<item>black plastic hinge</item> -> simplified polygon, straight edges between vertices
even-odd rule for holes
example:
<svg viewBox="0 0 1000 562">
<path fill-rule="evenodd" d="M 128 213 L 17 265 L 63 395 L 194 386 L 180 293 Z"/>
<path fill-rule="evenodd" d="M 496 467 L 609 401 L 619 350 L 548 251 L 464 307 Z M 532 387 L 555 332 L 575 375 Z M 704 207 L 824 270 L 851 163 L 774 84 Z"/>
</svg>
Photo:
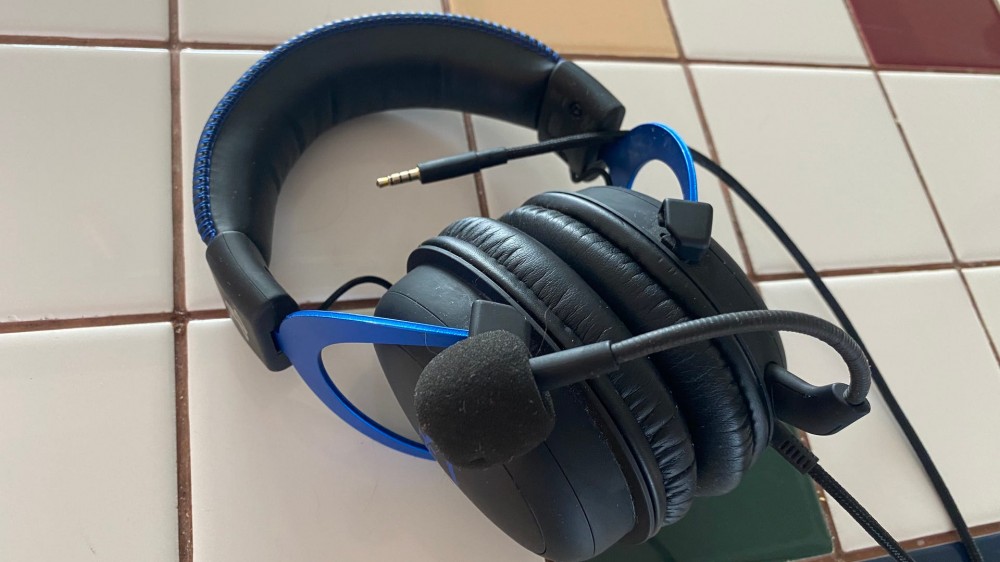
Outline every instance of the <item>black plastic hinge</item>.
<svg viewBox="0 0 1000 562">
<path fill-rule="evenodd" d="M 206 251 L 206 257 L 229 314 L 242 336 L 268 368 L 274 372 L 290 367 L 290 361 L 278 347 L 274 338 L 274 334 L 286 316 L 300 309 L 296 302 L 289 296 L 268 271 L 267 265 L 258 249 L 246 235 L 240 232 L 230 231 L 219 234 L 210 242 Z"/>
</svg>

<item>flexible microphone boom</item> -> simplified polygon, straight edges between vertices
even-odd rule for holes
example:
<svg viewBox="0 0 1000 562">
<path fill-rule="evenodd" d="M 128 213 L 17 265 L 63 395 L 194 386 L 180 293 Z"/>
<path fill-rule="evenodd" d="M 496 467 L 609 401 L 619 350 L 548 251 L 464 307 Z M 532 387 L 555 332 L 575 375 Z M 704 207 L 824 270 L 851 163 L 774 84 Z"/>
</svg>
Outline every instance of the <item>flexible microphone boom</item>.
<svg viewBox="0 0 1000 562">
<path fill-rule="evenodd" d="M 755 310 L 717 315 L 672 325 L 617 342 L 604 341 L 532 358 L 525 342 L 525 334 L 501 329 L 480 332 L 472 330 L 472 336 L 442 351 L 425 368 L 416 384 L 415 405 L 421 432 L 426 436 L 436 456 L 458 467 L 486 468 L 525 454 L 542 444 L 554 428 L 555 416 L 548 391 L 616 371 L 623 364 L 655 353 L 699 341 L 755 331 L 789 331 L 804 334 L 828 344 L 841 355 L 850 372 L 850 385 L 836 383 L 822 388 L 809 385 L 777 364 L 769 364 L 766 375 L 777 417 L 810 433 L 827 434 L 838 431 L 871 411 L 866 397 L 871 383 L 871 368 L 858 343 L 839 327 L 815 316 L 789 311 Z M 820 466 L 816 457 L 780 422 L 774 426 L 770 445 L 790 464 L 819 483 L 896 561 L 914 561 L 868 511 Z"/>
<path fill-rule="evenodd" d="M 717 315 L 672 325 L 614 343 L 603 341 L 533 358 L 522 338 L 508 331 L 496 330 L 477 334 L 442 351 L 427 365 L 417 383 L 415 395 L 416 412 L 421 431 L 431 440 L 438 455 L 457 466 L 485 468 L 527 453 L 545 440 L 555 425 L 549 390 L 612 373 L 625 363 L 662 351 L 704 340 L 750 332 L 767 331 L 788 331 L 806 334 L 828 344 L 840 354 L 849 368 L 850 385 L 837 384 L 814 388 L 778 365 L 771 365 L 767 373 L 778 418 L 812 433 L 831 434 L 871 411 L 866 398 L 870 385 L 870 367 L 859 345 L 839 327 L 814 316 L 792 311 L 756 310 Z"/>
</svg>

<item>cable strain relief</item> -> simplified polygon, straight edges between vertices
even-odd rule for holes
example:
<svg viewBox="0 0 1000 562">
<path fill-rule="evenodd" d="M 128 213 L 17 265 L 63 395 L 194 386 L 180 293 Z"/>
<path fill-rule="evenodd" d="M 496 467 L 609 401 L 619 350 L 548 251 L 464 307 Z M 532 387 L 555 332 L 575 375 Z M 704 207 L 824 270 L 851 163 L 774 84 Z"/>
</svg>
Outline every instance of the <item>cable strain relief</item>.
<svg viewBox="0 0 1000 562">
<path fill-rule="evenodd" d="M 786 461 L 803 474 L 808 474 L 818 464 L 819 460 L 799 439 L 796 435 L 780 423 L 776 423 L 769 443 Z"/>
</svg>

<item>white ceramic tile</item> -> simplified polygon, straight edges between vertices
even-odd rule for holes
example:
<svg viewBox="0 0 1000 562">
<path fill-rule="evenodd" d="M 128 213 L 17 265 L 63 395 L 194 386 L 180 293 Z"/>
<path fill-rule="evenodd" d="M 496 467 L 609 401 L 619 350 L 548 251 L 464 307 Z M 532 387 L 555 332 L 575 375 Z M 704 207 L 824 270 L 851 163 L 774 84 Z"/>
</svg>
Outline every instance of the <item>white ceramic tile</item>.
<svg viewBox="0 0 1000 562">
<path fill-rule="evenodd" d="M 600 81 L 624 104 L 626 111 L 623 127 L 631 127 L 642 123 L 660 121 L 674 128 L 688 144 L 707 153 L 705 139 L 683 70 L 675 64 L 635 63 L 581 61 L 580 65 Z M 512 162 L 505 166 L 485 170 L 483 176 L 491 216 L 497 217 L 521 204 L 535 194 L 553 190 L 574 191 L 586 186 L 572 183 L 565 162 L 552 154 Z M 719 186 L 713 177 L 699 168 L 698 173 L 700 199 L 714 206 L 713 236 L 735 257 L 740 258 L 732 223 Z M 512 146 L 537 142 L 535 131 L 477 115 L 473 120 L 477 144 L 480 149 L 502 146 Z M 643 169 L 636 181 L 635 189 L 657 198 L 680 197 L 679 185 L 673 173 L 664 165 L 653 163 Z M 586 185 L 604 185 L 601 179 Z"/>
<path fill-rule="evenodd" d="M 808 2 L 791 0 L 669 0 L 669 4 L 685 55 L 689 58 L 839 64 L 867 64 L 867 59 L 843 0 L 815 0 Z"/>
<path fill-rule="evenodd" d="M 368 14 L 396 11 L 441 12 L 440 0 L 341 0 L 333 3 L 328 0 L 290 0 L 277 4 L 263 0 L 179 0 L 179 30 L 181 39 L 191 41 L 227 41 L 253 43 L 278 43 L 309 29 L 331 21 Z"/>
<path fill-rule="evenodd" d="M 829 269 L 951 261 L 950 254 L 874 75 L 867 71 L 747 67 L 723 65 L 696 65 L 691 67 L 722 164 L 766 206 L 819 269 Z M 795 265 L 764 225 L 744 205 L 736 204 L 738 217 L 757 273 L 775 273 L 795 270 Z"/>
<path fill-rule="evenodd" d="M 399 454 L 360 435 L 324 407 L 292 369 L 277 374 L 265 370 L 228 320 L 193 322 L 189 328 L 189 389 L 191 430 L 194 550 L 199 560 L 406 560 L 418 561 L 539 560 L 496 529 L 453 485 L 445 473 L 434 463 Z M 365 368 L 344 375 L 359 379 L 379 375 Z"/>
<path fill-rule="evenodd" d="M 994 432 L 1000 425 L 1000 372 L 957 271 L 940 271 L 829 278 L 828 282 L 865 341 L 887 381 L 935 461 L 970 525 L 1000 521 L 1000 488 L 991 484 L 1000 458 L 1000 446 Z M 949 520 L 920 466 L 877 392 L 872 392 L 872 413 L 837 435 L 824 437 L 810 436 L 810 443 L 820 462 L 900 541 L 950 530 Z M 846 371 L 836 354 L 821 344 L 797 335 L 784 335 L 790 370 L 815 384 L 845 379 Z M 807 280 L 761 283 L 761 290 L 770 308 L 806 311 L 833 320 Z M 874 541 L 831 499 L 833 518 L 843 548 L 848 551 L 875 545 Z"/>
<path fill-rule="evenodd" d="M 162 311 L 172 307 L 172 249 L 170 159 L 170 94 L 168 57 L 166 51 L 77 48 L 1 46 L 0 51 L 0 75 L 17 79 L 0 80 L 0 190 L 5 195 L 0 210 L 0 283 L 0 321 Z"/>
<path fill-rule="evenodd" d="M 0 512 L 0 558 L 7 560 L 120 560 L 177 561 L 177 534 L 173 330 L 168 323 L 0 335 L 0 493 L 4 507 Z"/>
<path fill-rule="evenodd" d="M 299 301 L 322 301 L 340 284 L 357 275 L 375 274 L 393 281 L 404 275 L 407 255 L 427 238 L 433 237 L 454 220 L 479 214 L 475 185 L 471 176 L 425 186 L 418 185 L 378 190 L 373 183 L 376 177 L 411 167 L 419 162 L 469 150 L 464 127 L 459 113 L 428 110 L 407 110 L 362 117 L 336 127 L 316 140 L 295 166 L 284 185 L 277 209 L 272 267 L 279 282 Z M 253 52 L 184 51 L 181 55 L 181 94 L 185 189 L 185 249 L 187 304 L 192 309 L 221 307 L 221 300 L 204 259 L 204 246 L 197 233 L 190 208 L 190 190 L 194 151 L 204 122 L 219 99 L 246 68 L 261 55 Z M 377 296 L 382 289 L 362 288 L 351 295 Z"/>
<path fill-rule="evenodd" d="M 168 2 L 161 0 L 103 0 L 86 2 L 85 6 L 71 0 L 6 0 L 0 4 L 0 34 L 29 35 L 50 35 L 80 37 L 94 37 L 164 39 L 168 38 Z"/>
<path fill-rule="evenodd" d="M 995 219 L 1000 206 L 1000 130 L 1000 76 L 952 74 L 887 72 L 882 74 L 883 82 L 959 258 L 968 261 L 1000 258 L 1000 222 Z"/>
<path fill-rule="evenodd" d="M 964 274 L 974 296 L 985 324 L 994 342 L 1000 345 L 1000 267 L 965 269 Z"/>
</svg>

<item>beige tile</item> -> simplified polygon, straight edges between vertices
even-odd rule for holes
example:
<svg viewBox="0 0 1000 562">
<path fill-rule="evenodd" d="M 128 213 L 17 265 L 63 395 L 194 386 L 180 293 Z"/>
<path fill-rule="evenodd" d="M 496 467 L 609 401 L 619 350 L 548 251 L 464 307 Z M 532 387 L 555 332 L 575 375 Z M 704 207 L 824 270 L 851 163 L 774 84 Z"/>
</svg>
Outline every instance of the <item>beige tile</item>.
<svg viewBox="0 0 1000 562">
<path fill-rule="evenodd" d="M 315 397 L 294 370 L 275 373 L 265 370 L 229 320 L 193 322 L 189 329 L 189 380 L 194 540 L 195 558 L 208 561 L 249 560 L 404 560 L 418 562 L 492 562 L 541 561 L 498 530 L 461 492 L 436 463 L 402 454 L 364 437 L 331 412 Z M 342 374 L 333 374 L 341 384 L 356 385 L 371 383 L 370 394 L 388 391 L 381 382 L 365 380 L 382 374 L 371 371 L 371 347 L 339 355 Z"/>
<path fill-rule="evenodd" d="M 689 58 L 834 64 L 867 65 L 867 59 L 843 0 L 813 0 L 806 2 L 795 0 L 670 0 L 669 4 L 685 54 Z"/>
<path fill-rule="evenodd" d="M 340 0 L 333 2 L 326 0 L 284 0 L 279 4 L 265 0 L 179 0 L 179 29 L 181 40 L 200 41 L 252 43 L 279 43 L 309 29 L 337 20 L 369 14 L 399 11 L 436 12 L 441 10 L 440 0 Z"/>
<path fill-rule="evenodd" d="M 818 269 L 833 269 L 903 265 L 951 261 L 951 257 L 923 189 L 872 71 L 759 67 L 735 65 L 693 65 L 692 70 L 722 165 L 746 186 L 776 218 Z M 765 225 L 747 207 L 737 203 L 736 210 L 756 273 L 781 273 L 798 269 Z"/>
<path fill-rule="evenodd" d="M 0 511 L 0 559 L 15 561 L 105 560 L 175 562 L 178 558 L 173 331 L 169 324 L 147 324 L 0 335 L 0 494 L 4 506 Z"/>
<path fill-rule="evenodd" d="M 995 468 L 1000 461 L 1000 444 L 994 435 L 1000 424 L 1000 371 L 957 271 L 941 271 L 838 277 L 826 280 L 863 338 L 897 399 L 932 456 L 970 526 L 1000 521 L 1000 488 L 993 485 Z M 810 445 L 826 469 L 873 514 L 896 539 L 905 540 L 952 530 L 951 524 L 918 461 L 878 393 L 872 391 L 872 413 L 841 432 L 828 437 L 810 436 Z M 796 334 L 783 335 L 791 371 L 815 384 L 844 380 L 846 371 L 838 356 L 823 344 Z M 761 283 L 761 291 L 769 307 L 801 311 L 832 319 L 819 297 L 807 280 Z M 847 513 L 830 501 L 834 522 L 843 548 L 848 551 L 876 545 Z"/>
<path fill-rule="evenodd" d="M 88 0 L 84 6 L 72 0 L 6 0 L 0 4 L 0 34 L 127 38 L 150 39 L 166 39 L 168 35 L 168 2 L 161 0 Z"/>
<path fill-rule="evenodd" d="M 882 78 L 891 101 L 959 258 L 965 261 L 1000 259 L 1000 222 L 996 219 L 1000 206 L 1000 109 L 1000 76 L 928 73 L 883 72 Z"/>
<path fill-rule="evenodd" d="M 678 52 L 667 15 L 660 0 L 630 0 L 626 2 L 610 2 L 597 0 L 451 0 L 451 11 L 484 19 L 505 25 L 534 36 L 562 54 L 667 57 L 676 57 Z"/>
<path fill-rule="evenodd" d="M 166 50 L 151 50 L 7 46 L 0 46 L 0 76 L 17 78 L 0 80 L 0 216 L 0 321 L 74 317 L 166 311 L 172 308 L 171 143 L 169 60 Z"/>
</svg>

